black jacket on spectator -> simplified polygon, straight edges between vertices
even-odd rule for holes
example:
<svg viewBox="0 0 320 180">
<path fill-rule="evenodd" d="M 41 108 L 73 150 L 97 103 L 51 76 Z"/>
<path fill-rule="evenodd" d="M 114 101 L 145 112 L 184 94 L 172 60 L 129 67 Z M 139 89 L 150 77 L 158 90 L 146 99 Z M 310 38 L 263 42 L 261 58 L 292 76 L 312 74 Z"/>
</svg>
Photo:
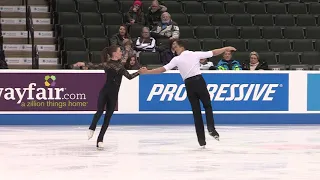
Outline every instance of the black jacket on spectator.
<svg viewBox="0 0 320 180">
<path fill-rule="evenodd" d="M 163 65 L 165 65 L 169 63 L 176 55 L 176 53 L 174 53 L 170 50 L 172 49 L 165 49 L 164 51 L 160 52 L 160 59 Z"/>
<path fill-rule="evenodd" d="M 267 62 L 263 61 L 259 62 L 259 63 L 255 69 L 256 70 L 269 70 L 269 68 Z M 246 63 L 242 65 L 244 71 L 245 70 L 250 70 L 250 63 Z"/>
<path fill-rule="evenodd" d="M 147 22 L 149 26 L 151 26 L 152 29 L 154 25 L 155 27 L 160 21 L 161 23 L 161 15 L 164 11 L 163 12 L 163 8 L 166 8 L 162 5 L 160 5 L 161 8 L 154 12 L 151 11 L 151 9 L 153 8 L 149 7 L 147 15 Z"/>
<path fill-rule="evenodd" d="M 145 23 L 144 14 L 141 10 L 140 8 L 137 13 L 136 11 L 135 13 L 132 9 L 132 6 L 129 11 L 128 11 L 126 15 L 127 23 L 130 23 L 130 20 L 133 19 L 135 20 L 135 24 L 139 24 L 144 25 Z"/>
<path fill-rule="evenodd" d="M 123 46 L 123 40 L 124 40 L 122 36 L 121 37 L 119 33 L 118 33 L 114 35 L 110 38 L 110 44 L 113 45 L 117 45 L 121 47 Z M 125 38 L 131 39 L 129 35 Z"/>
<path fill-rule="evenodd" d="M 5 57 L 3 49 L 1 52 L 0 50 L 0 69 L 8 69 L 8 65 L 6 61 L 5 62 Z"/>
</svg>

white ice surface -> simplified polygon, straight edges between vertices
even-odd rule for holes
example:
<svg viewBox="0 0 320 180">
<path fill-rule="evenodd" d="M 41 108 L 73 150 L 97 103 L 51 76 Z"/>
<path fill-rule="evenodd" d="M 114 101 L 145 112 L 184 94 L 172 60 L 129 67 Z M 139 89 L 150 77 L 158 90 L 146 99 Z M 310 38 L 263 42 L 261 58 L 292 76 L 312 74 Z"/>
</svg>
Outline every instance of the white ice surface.
<svg viewBox="0 0 320 180">
<path fill-rule="evenodd" d="M 0 180 L 7 180 L 145 180 L 320 180 L 320 126 L 277 126 L 273 127 L 259 126 L 237 127 L 225 126 L 218 126 L 217 129 L 221 136 L 219 142 L 207 135 L 207 144 L 206 149 L 200 149 L 196 137 L 194 126 L 142 126 L 136 127 L 111 125 L 106 133 L 104 141 L 105 151 L 98 151 L 94 145 L 100 128 L 96 130 L 94 138 L 88 141 L 86 135 L 87 127 L 61 126 L 16 127 L 4 126 L 0 127 Z"/>
</svg>

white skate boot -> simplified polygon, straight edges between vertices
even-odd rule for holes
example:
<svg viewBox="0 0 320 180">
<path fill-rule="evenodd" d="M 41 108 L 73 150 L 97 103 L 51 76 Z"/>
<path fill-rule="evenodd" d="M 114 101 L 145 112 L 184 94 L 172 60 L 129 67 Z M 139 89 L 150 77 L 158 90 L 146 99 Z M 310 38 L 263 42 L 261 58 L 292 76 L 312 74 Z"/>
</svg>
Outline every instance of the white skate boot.
<svg viewBox="0 0 320 180">
<path fill-rule="evenodd" d="M 93 137 L 94 131 L 89 129 L 87 132 L 88 140 L 89 140 Z"/>
<path fill-rule="evenodd" d="M 104 149 L 103 142 L 98 142 L 97 147 L 98 150 L 103 150 Z"/>
</svg>

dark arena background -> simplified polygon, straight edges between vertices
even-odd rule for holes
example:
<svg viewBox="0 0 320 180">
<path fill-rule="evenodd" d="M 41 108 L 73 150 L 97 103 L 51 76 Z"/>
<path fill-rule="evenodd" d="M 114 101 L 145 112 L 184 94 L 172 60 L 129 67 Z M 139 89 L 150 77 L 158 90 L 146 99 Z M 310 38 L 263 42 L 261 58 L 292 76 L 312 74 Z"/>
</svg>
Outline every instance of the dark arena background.
<svg viewBox="0 0 320 180">
<path fill-rule="evenodd" d="M 210 179 L 239 180 L 320 180 L 320 100 L 319 96 L 320 82 L 320 2 L 316 0 L 158 0 L 0 0 L 0 180 L 45 180 L 70 179 L 85 180 L 89 179 L 104 180 L 206 180 Z M 200 67 L 211 98 L 216 128 L 220 135 L 220 142 L 211 137 L 206 129 L 206 148 L 199 147 L 195 130 L 192 112 L 183 81 L 177 68 L 159 75 L 141 75 L 131 80 L 123 77 L 114 114 L 104 138 L 104 150 L 96 148 L 96 139 L 103 123 L 102 116 L 92 139 L 88 140 L 88 128 L 97 109 L 98 95 L 107 78 L 101 65 L 103 48 L 118 44 L 123 55 L 120 60 L 126 70 L 133 74 L 142 67 L 152 69 L 168 64 L 176 55 L 174 39 L 183 39 L 189 51 L 206 51 L 232 45 L 237 51 L 224 53 L 218 56 L 200 60 Z M 203 121 L 207 119 L 203 111 Z"/>
</svg>

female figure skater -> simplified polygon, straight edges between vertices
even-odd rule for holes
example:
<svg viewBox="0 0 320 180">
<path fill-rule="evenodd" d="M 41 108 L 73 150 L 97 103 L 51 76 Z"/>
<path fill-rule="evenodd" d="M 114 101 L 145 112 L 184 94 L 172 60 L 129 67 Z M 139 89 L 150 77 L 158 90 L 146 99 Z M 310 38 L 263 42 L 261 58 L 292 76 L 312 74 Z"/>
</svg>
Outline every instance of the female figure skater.
<svg viewBox="0 0 320 180">
<path fill-rule="evenodd" d="M 101 130 L 97 140 L 97 149 L 103 149 L 103 141 L 104 135 L 109 125 L 110 120 L 115 108 L 117 102 L 119 90 L 122 80 L 123 75 L 130 80 L 138 76 L 140 71 L 130 74 L 124 67 L 120 60 L 122 56 L 121 50 L 119 46 L 113 45 L 104 49 L 102 53 L 102 63 L 96 65 L 90 64 L 86 64 L 82 62 L 76 63 L 75 66 L 85 66 L 85 69 L 104 69 L 106 76 L 106 81 L 103 87 L 100 91 L 98 101 L 98 109 L 94 116 L 88 132 L 88 139 L 91 139 L 93 135 L 96 128 L 98 122 L 103 113 L 106 104 L 106 112 Z M 111 59 L 109 61 L 108 55 Z"/>
</svg>

